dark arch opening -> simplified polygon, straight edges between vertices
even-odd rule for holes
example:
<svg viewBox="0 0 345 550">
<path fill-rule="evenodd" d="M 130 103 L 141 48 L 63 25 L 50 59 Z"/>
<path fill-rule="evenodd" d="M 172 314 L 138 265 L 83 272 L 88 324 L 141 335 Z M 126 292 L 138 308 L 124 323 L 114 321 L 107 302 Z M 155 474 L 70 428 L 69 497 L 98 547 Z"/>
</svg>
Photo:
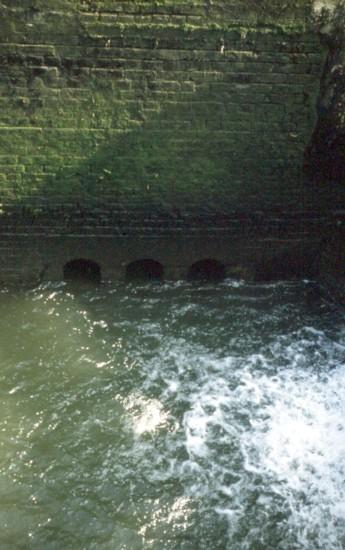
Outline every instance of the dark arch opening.
<svg viewBox="0 0 345 550">
<path fill-rule="evenodd" d="M 225 279 L 226 274 L 226 270 L 224 264 L 216 260 L 212 259 L 203 259 L 191 265 L 188 272 L 188 280 L 192 282 L 219 282 Z"/>
<path fill-rule="evenodd" d="M 163 280 L 164 273 L 164 269 L 161 263 L 151 259 L 142 259 L 131 262 L 127 267 L 126 270 L 126 282 L 138 282 L 159 281 Z"/>
<path fill-rule="evenodd" d="M 287 280 L 297 280 L 306 277 L 312 277 L 317 275 L 317 263 L 315 259 L 317 255 L 314 250 L 307 251 L 303 250 L 291 250 L 266 259 L 257 265 L 254 280 L 262 283 Z"/>
<path fill-rule="evenodd" d="M 69 282 L 86 283 L 99 284 L 101 281 L 101 270 L 99 265 L 95 262 L 91 260 L 85 259 L 75 259 L 65 264 L 63 269 L 63 273 L 64 281 Z"/>
</svg>

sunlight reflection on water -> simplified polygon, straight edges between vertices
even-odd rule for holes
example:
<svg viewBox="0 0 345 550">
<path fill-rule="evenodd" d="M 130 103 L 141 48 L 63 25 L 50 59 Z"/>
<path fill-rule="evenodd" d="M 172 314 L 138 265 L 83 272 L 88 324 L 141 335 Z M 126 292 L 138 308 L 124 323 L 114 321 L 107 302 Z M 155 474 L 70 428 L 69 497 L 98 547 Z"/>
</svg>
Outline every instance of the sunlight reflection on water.
<svg viewBox="0 0 345 550">
<path fill-rule="evenodd" d="M 345 370 L 345 325 L 343 315 L 316 295 L 312 283 L 256 285 L 227 281 L 221 284 L 197 287 L 189 284 L 102 287 L 72 292 L 63 285 L 47 285 L 30 292 L 4 293 L 0 298 L 1 413 L 0 418 L 0 490 L 1 548 L 77 548 L 230 549 L 343 549 L 345 542 L 345 437 Z"/>
</svg>

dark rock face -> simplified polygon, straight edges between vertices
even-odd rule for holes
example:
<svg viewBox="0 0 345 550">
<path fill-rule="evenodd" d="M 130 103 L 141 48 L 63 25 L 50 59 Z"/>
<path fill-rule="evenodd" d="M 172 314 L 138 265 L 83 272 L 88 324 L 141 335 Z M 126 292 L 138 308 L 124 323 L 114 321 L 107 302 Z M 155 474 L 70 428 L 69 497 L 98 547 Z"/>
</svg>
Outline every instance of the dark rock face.
<svg viewBox="0 0 345 550">
<path fill-rule="evenodd" d="M 343 215 L 345 211 L 345 4 L 344 0 L 322 0 L 314 2 L 315 14 L 315 27 L 328 52 L 320 84 L 320 93 L 317 105 L 318 119 L 309 144 L 305 152 L 304 172 L 307 181 L 314 194 L 315 198 L 328 221 L 320 235 L 321 239 L 319 255 L 319 279 L 328 291 L 340 302 L 345 303 L 345 257 L 344 222 Z"/>
<path fill-rule="evenodd" d="M 328 54 L 320 84 L 320 95 L 318 103 L 318 120 L 310 143 L 305 152 L 305 173 L 308 179 L 319 184 L 341 185 L 345 187 L 345 3 L 340 2 L 332 9 L 323 9 L 316 16 L 316 28 L 328 49 Z"/>
</svg>

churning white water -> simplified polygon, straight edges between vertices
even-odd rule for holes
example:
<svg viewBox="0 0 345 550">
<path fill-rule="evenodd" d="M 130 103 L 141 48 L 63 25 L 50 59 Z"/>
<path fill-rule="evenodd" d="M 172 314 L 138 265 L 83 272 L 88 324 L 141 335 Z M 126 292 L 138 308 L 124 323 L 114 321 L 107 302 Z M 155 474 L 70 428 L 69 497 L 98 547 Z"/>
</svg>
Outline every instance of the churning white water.
<svg viewBox="0 0 345 550">
<path fill-rule="evenodd" d="M 62 285 L 42 287 L 32 292 L 0 295 L 0 359 L 1 363 L 0 466 L 0 548 L 61 548 L 234 550 L 253 549 L 345 549 L 345 316 L 317 295 L 313 283 L 254 285 L 229 282 L 199 287 L 187 284 L 105 287 L 75 290 Z"/>
</svg>

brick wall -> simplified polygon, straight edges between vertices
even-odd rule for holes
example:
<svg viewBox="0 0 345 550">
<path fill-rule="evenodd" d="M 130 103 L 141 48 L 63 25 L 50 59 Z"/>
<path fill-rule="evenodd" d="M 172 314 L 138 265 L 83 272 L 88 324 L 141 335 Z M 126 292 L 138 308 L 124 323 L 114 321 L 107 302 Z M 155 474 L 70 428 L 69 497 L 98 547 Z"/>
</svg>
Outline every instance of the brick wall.
<svg viewBox="0 0 345 550">
<path fill-rule="evenodd" d="M 226 240 L 276 239 L 276 247 L 310 238 L 314 242 L 322 224 L 312 192 L 303 183 L 302 169 L 304 152 L 316 122 L 316 104 L 326 51 L 310 24 L 310 2 L 305 0 L 282 3 L 274 0 L 117 1 L 113 0 L 1 0 L 0 5 L 0 227 L 3 251 L 0 278 L 6 280 L 8 268 L 14 277 L 25 270 L 36 280 L 45 263 L 43 249 L 36 246 L 40 235 L 67 236 L 90 239 L 98 237 L 126 239 L 132 235 L 145 235 L 148 239 L 176 233 L 208 232 L 205 238 L 216 239 L 221 232 Z M 33 247 L 25 265 L 19 259 L 30 241 Z"/>
<path fill-rule="evenodd" d="M 302 199 L 301 172 L 304 151 L 315 123 L 315 106 L 324 53 L 315 34 L 307 28 L 301 12 L 273 24 L 257 23 L 257 14 L 244 10 L 245 2 L 136 2 L 94 1 L 68 2 L 11 1 L 3 2 L 0 40 L 0 196 L 4 209 L 19 205 L 37 208 L 78 203 L 83 206 L 111 207 L 126 215 L 134 210 L 155 212 L 249 211 L 254 208 L 300 208 Z"/>
</svg>

